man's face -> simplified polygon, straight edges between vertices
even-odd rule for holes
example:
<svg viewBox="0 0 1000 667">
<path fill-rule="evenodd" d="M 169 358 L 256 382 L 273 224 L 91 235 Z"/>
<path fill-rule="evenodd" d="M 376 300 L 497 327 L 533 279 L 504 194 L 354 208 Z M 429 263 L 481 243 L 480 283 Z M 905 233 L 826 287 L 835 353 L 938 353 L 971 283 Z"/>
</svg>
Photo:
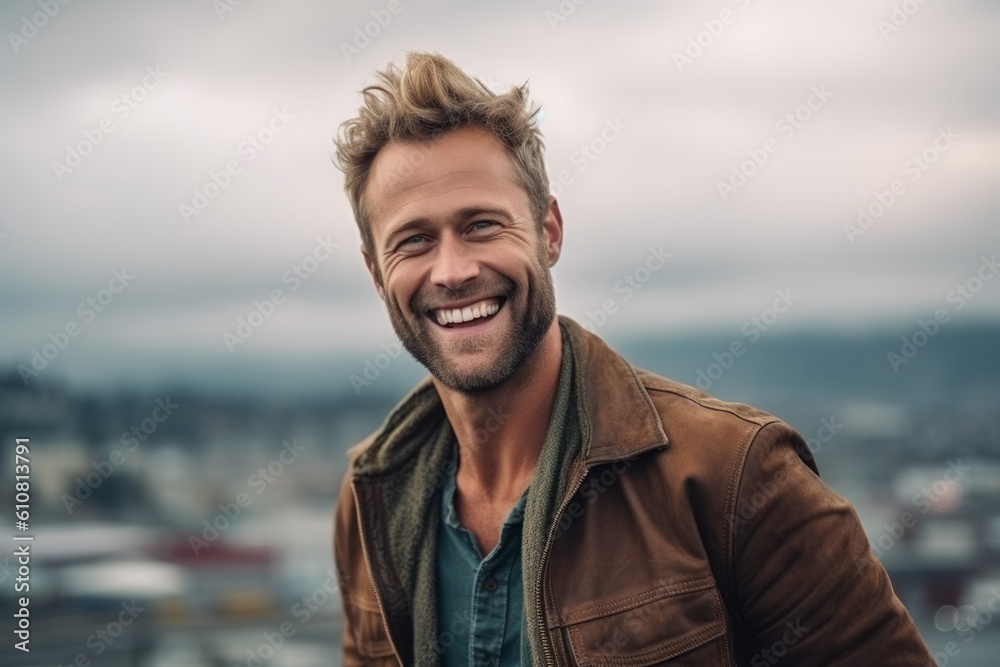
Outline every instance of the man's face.
<svg viewBox="0 0 1000 667">
<path fill-rule="evenodd" d="M 464 127 L 424 142 L 391 142 L 378 153 L 371 169 L 366 195 L 371 213 L 374 257 L 363 249 L 366 263 L 381 297 L 385 302 L 395 332 L 409 352 L 446 386 L 468 393 L 482 392 L 505 382 L 531 355 L 555 319 L 554 289 L 549 268 L 558 259 L 562 237 L 562 223 L 557 204 L 552 200 L 539 235 L 525 190 L 516 182 L 513 163 L 499 139 L 478 127 Z"/>
</svg>

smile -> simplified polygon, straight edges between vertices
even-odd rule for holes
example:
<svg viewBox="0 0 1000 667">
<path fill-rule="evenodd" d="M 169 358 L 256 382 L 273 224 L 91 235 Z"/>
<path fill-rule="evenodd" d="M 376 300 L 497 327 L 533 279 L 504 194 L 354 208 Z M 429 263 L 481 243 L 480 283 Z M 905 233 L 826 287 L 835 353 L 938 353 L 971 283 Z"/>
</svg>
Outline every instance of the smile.
<svg viewBox="0 0 1000 667">
<path fill-rule="evenodd" d="M 493 317 L 500 309 L 506 299 L 502 297 L 484 299 L 462 307 L 434 309 L 430 311 L 431 317 L 441 326 L 451 328 L 460 325 L 465 325 L 480 320 L 487 320 Z"/>
</svg>

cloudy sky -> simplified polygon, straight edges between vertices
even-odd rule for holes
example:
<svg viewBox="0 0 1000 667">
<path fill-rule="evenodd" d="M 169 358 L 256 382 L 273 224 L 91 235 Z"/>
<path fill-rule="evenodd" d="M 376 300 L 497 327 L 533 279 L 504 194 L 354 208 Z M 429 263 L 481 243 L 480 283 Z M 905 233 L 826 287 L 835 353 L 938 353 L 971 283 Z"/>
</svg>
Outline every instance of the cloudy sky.
<svg viewBox="0 0 1000 667">
<path fill-rule="evenodd" d="M 46 8 L 45 1 L 15 0 L 1 5 L 4 157 L 0 168 L 0 366 L 29 363 L 36 350 L 68 340 L 41 373 L 81 384 L 185 380 L 209 384 L 247 368 L 269 369 L 286 380 L 298 372 L 321 374 L 333 360 L 370 358 L 395 337 L 358 252 L 359 237 L 330 154 L 337 124 L 354 114 L 371 72 L 410 50 L 437 50 L 496 89 L 528 80 L 534 100 L 542 105 L 549 169 L 567 228 L 563 256 L 554 271 L 559 311 L 584 322 L 610 298 L 616 310 L 598 329 L 611 341 L 633 333 L 737 332 L 744 321 L 767 310 L 782 289 L 798 297 L 773 329 L 898 330 L 902 335 L 942 308 L 956 321 L 1000 320 L 1000 283 L 989 260 L 1000 252 L 1000 100 L 999 5 L 985 0 L 923 3 L 896 0 L 655 2 L 468 3 L 396 0 L 349 3 L 215 0 L 145 3 L 82 1 Z M 283 302 L 238 346 L 225 339 L 276 289 Z M 671 256 L 654 272 L 643 271 L 652 249 Z M 628 297 L 615 287 L 627 275 L 640 282 Z M 971 290 L 960 299 L 949 293 L 961 284 Z"/>
</svg>

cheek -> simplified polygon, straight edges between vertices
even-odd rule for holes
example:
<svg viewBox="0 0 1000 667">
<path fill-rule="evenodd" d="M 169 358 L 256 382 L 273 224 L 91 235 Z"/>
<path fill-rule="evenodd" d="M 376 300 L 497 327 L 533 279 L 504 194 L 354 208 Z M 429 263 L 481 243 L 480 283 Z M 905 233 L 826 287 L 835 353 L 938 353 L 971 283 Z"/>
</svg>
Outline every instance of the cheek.
<svg viewBox="0 0 1000 667">
<path fill-rule="evenodd" d="M 385 285 L 388 295 L 402 307 L 407 309 L 411 305 L 414 297 L 419 290 L 419 272 L 410 270 L 410 267 L 400 267 L 385 274 Z"/>
<path fill-rule="evenodd" d="M 526 251 L 521 252 L 510 249 L 492 252 L 488 256 L 483 258 L 483 265 L 488 266 L 495 272 L 505 276 L 516 282 L 522 282 L 528 280 L 538 271 L 537 258 L 533 253 Z"/>
</svg>

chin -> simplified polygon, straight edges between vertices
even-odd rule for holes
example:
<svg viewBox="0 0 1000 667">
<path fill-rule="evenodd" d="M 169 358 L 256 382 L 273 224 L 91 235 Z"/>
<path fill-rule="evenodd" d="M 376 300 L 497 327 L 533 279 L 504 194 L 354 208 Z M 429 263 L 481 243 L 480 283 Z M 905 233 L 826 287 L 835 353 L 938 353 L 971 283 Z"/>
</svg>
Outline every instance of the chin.
<svg viewBox="0 0 1000 667">
<path fill-rule="evenodd" d="M 482 391 L 494 388 L 503 382 L 507 378 L 498 372 L 495 364 L 491 363 L 488 367 L 478 363 L 471 367 L 462 364 L 445 364 L 446 367 L 438 367 L 432 372 L 442 383 L 451 388 L 466 391 Z"/>
</svg>

